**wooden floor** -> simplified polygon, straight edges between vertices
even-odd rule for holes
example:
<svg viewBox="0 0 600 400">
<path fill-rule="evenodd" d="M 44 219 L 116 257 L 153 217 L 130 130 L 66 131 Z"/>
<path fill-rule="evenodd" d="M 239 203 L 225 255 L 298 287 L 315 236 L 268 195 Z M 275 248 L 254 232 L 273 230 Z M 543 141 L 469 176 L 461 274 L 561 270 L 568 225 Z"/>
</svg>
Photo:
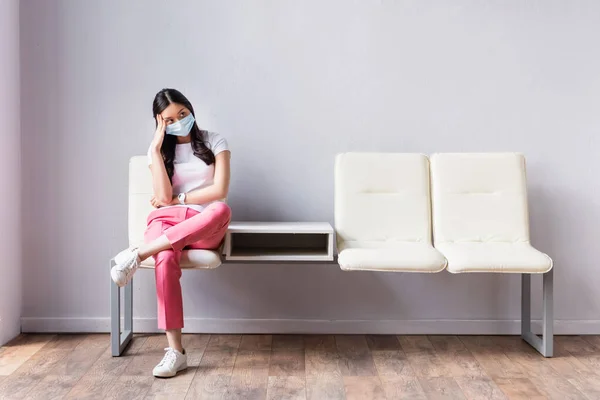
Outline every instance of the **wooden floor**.
<svg viewBox="0 0 600 400">
<path fill-rule="evenodd" d="M 184 335 L 184 344 L 188 353 L 189 370 L 171 379 L 156 379 L 151 376 L 152 369 L 161 359 L 167 344 L 164 335 L 136 335 L 123 357 L 114 358 L 110 355 L 109 336 L 104 334 L 81 335 L 22 335 L 0 349 L 0 398 L 15 399 L 148 399 L 157 398 L 170 399 L 409 399 L 600 399 L 600 336 L 564 336 L 555 338 L 555 358 L 546 360 L 515 336 L 455 336 L 305 335 Z"/>
</svg>

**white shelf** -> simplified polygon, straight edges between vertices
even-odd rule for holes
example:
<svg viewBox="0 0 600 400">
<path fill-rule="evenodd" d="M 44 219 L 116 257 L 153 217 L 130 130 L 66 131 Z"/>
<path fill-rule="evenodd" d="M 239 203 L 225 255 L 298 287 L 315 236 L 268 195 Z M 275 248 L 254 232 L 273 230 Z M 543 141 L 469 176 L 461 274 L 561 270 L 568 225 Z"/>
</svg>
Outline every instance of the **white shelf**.
<svg viewBox="0 0 600 400">
<path fill-rule="evenodd" d="M 228 232 L 238 233 L 242 232 L 259 233 L 333 233 L 333 229 L 329 223 L 323 222 L 231 222 L 229 226 Z"/>
<path fill-rule="evenodd" d="M 299 261 L 312 262 L 333 260 L 333 241 L 334 231 L 329 223 L 315 222 L 231 222 L 225 240 L 224 253 L 225 261 Z"/>
</svg>

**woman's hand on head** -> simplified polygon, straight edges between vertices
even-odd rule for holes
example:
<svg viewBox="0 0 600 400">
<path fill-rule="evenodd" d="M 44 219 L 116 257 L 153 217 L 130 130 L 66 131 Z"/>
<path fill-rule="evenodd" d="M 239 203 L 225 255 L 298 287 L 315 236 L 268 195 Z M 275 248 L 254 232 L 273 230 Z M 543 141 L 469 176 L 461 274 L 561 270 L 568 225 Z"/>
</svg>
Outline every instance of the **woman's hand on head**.
<svg viewBox="0 0 600 400">
<path fill-rule="evenodd" d="M 163 142 L 166 128 L 166 124 L 163 118 L 160 114 L 156 114 L 156 119 L 157 125 L 154 137 L 152 142 L 152 146 L 159 151 L 161 147 Z"/>
</svg>

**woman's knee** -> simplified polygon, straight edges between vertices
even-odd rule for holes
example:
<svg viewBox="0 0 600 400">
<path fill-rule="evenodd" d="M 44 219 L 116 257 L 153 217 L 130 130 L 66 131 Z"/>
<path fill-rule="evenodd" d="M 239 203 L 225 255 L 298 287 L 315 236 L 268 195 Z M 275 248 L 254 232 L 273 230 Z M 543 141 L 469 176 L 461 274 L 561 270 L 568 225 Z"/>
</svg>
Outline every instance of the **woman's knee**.
<svg viewBox="0 0 600 400">
<path fill-rule="evenodd" d="M 221 219 L 229 221 L 231 217 L 231 208 L 226 203 L 222 202 L 216 202 L 209 205 L 208 208 L 210 208 L 212 212 L 213 212 Z"/>
</svg>

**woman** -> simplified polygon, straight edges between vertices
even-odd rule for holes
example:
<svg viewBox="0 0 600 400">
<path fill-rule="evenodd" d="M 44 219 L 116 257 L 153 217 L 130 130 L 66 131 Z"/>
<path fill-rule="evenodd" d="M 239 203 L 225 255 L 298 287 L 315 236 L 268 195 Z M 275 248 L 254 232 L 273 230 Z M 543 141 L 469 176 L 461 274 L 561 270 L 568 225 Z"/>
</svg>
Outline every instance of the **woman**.
<svg viewBox="0 0 600 400">
<path fill-rule="evenodd" d="M 112 280 L 119 286 L 125 286 L 129 281 L 142 261 L 153 256 L 155 260 L 155 271 L 158 306 L 158 328 L 166 330 L 169 346 L 163 359 L 153 370 L 153 376 L 170 377 L 187 368 L 187 356 L 181 341 L 181 330 L 183 326 L 183 306 L 180 281 L 181 269 L 179 263 L 183 248 L 214 249 L 218 247 L 225 235 L 231 216 L 230 208 L 222 200 L 227 197 L 230 179 L 230 153 L 226 140 L 218 134 L 200 130 L 196 124 L 193 107 L 186 97 L 175 89 L 163 89 L 155 97 L 153 104 L 153 114 L 156 120 L 156 131 L 148 151 L 148 162 L 152 175 L 154 195 L 150 202 L 155 209 L 149 215 L 144 244 L 139 247 L 124 250 L 115 257 L 116 264 L 111 271 Z"/>
</svg>

